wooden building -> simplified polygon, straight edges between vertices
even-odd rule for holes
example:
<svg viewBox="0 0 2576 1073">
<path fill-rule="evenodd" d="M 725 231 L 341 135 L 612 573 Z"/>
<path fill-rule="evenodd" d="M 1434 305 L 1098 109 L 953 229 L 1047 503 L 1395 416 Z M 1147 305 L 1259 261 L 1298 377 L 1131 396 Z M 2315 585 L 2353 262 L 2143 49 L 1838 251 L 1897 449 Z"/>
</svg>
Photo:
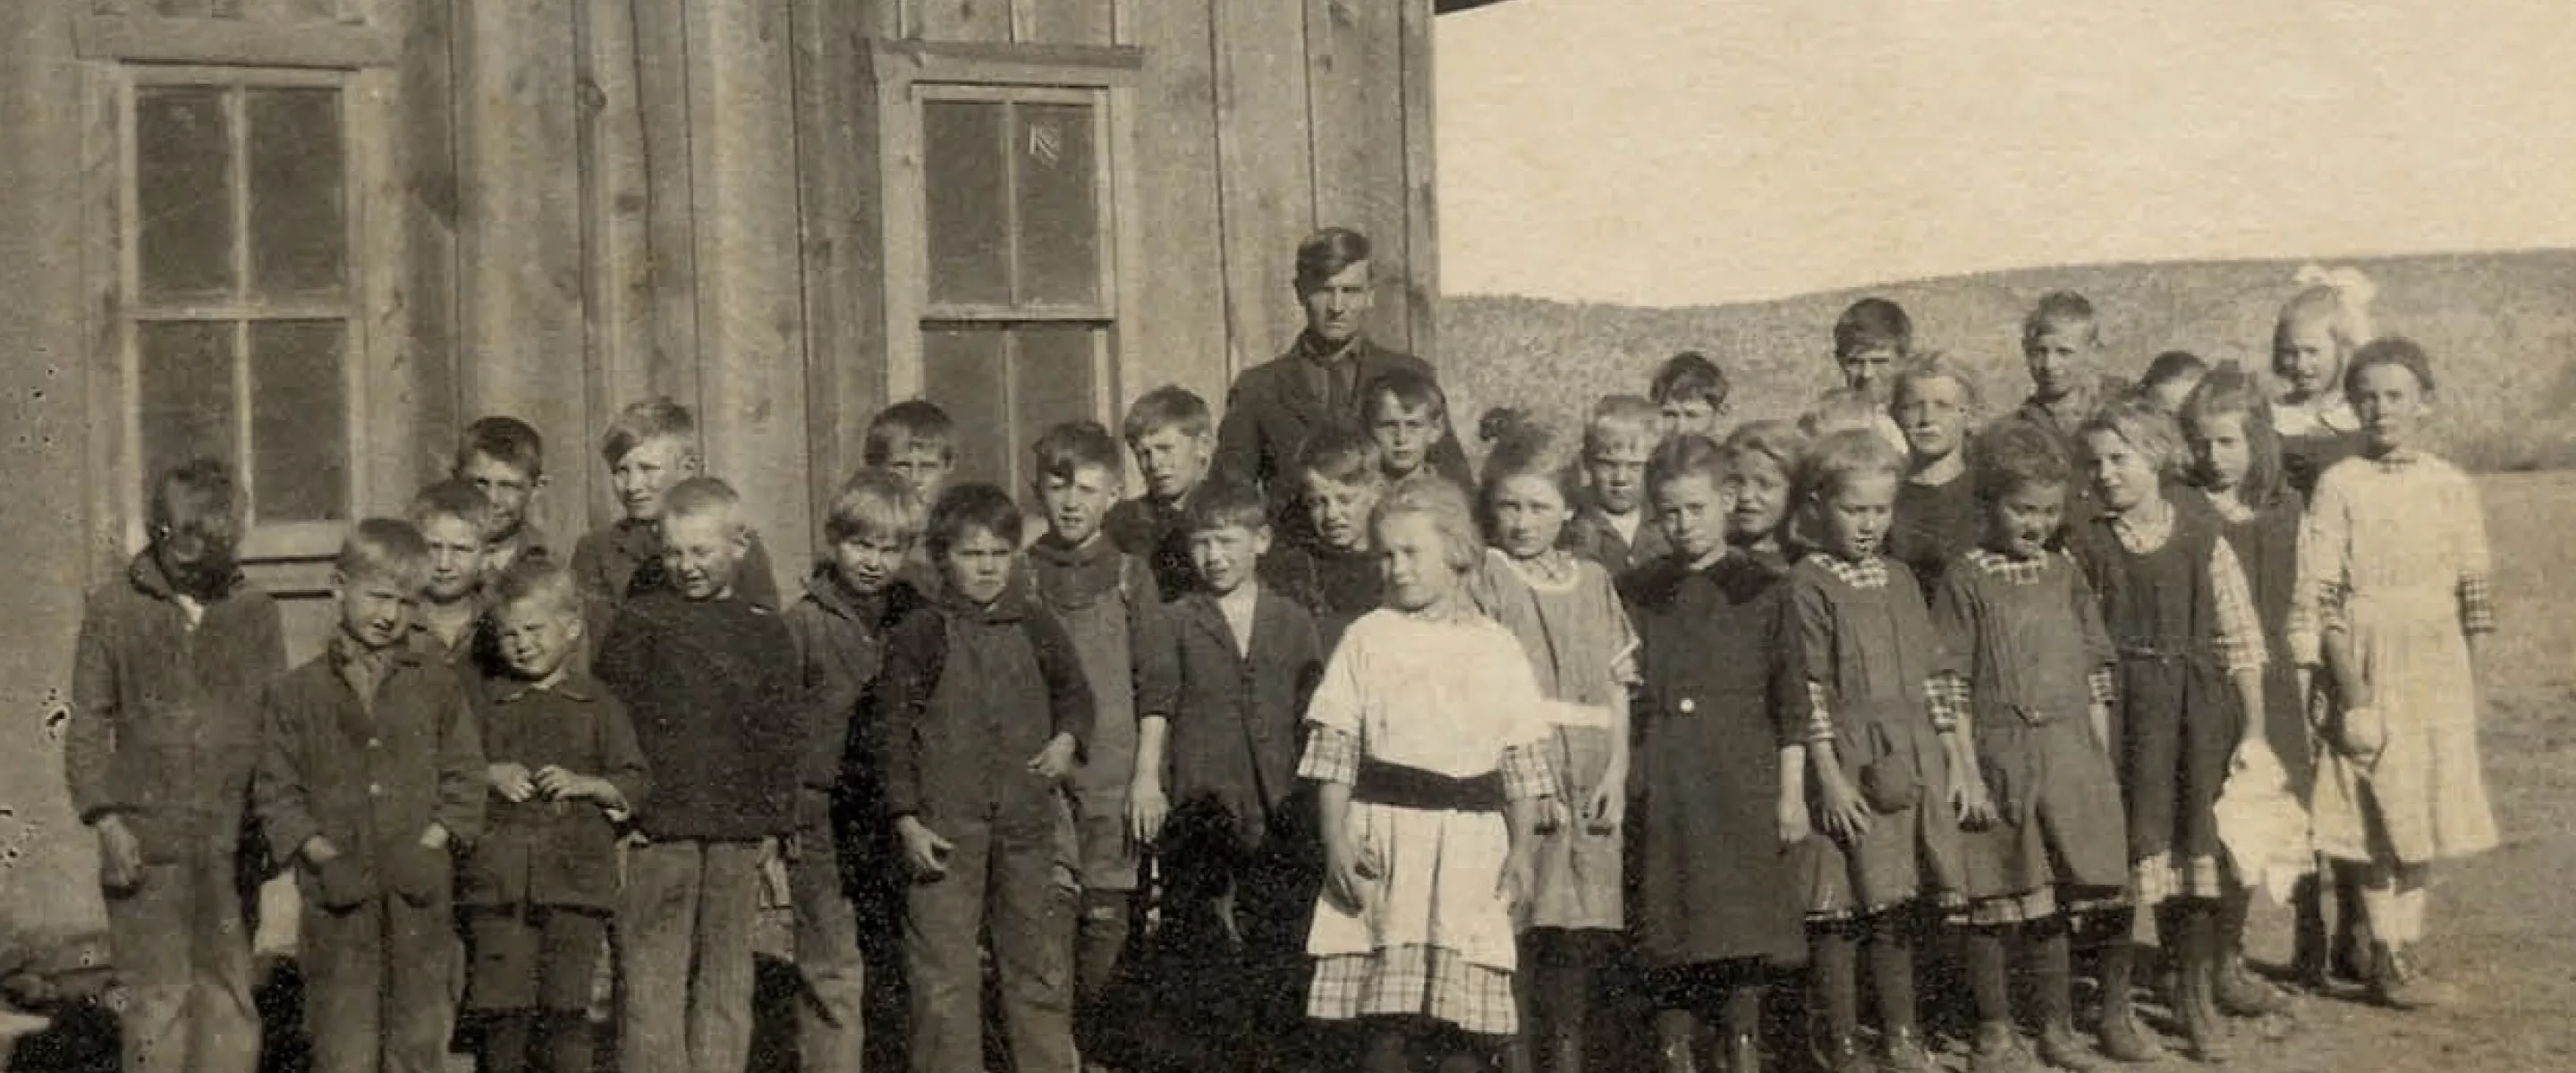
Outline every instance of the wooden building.
<svg viewBox="0 0 2576 1073">
<path fill-rule="evenodd" d="M 1288 275 L 1295 240 L 1325 223 L 1361 227 L 1377 244 L 1376 337 L 1434 355 L 1433 16 L 1473 0 L 11 0 L 0 4 L 0 378 L 9 433 L 0 547 L 20 572 L 0 592 L 14 640 L 0 656 L 0 690 L 18 743 L 0 758 L 0 901 L 14 929 L 86 926 L 97 919 L 90 842 L 63 803 L 58 742 L 82 590 L 114 579 L 139 546 L 145 475 L 192 452 L 232 458 L 250 490 L 249 571 L 286 602 L 293 658 L 311 656 L 330 627 L 326 561 L 349 518 L 392 511 L 445 467 L 461 425 L 482 413 L 519 415 L 546 435 L 550 480 L 537 519 L 562 541 L 610 516 L 596 433 L 621 403 L 666 393 L 698 410 L 709 469 L 741 488 L 783 573 L 809 563 L 821 497 L 858 462 L 864 420 L 888 400 L 926 395 L 965 425 L 965 474 L 1014 481 L 1031 429 L 1077 415 L 1114 423 L 1125 399 L 1167 382 L 1219 399 L 1233 372 L 1279 352 L 1300 327 Z"/>
</svg>

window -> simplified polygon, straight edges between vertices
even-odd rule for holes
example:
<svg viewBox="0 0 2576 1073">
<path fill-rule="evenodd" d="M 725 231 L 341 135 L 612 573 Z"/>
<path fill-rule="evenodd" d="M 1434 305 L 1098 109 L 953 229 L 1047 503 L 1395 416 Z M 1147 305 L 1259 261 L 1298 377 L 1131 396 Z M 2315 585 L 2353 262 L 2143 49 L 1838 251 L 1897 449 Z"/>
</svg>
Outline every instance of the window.
<svg viewBox="0 0 2576 1073">
<path fill-rule="evenodd" d="M 1048 425 L 1081 418 L 1103 419 L 1112 394 L 1111 347 L 1116 318 L 1107 91 L 1098 89 L 922 83 L 914 86 L 921 157 L 923 290 L 919 330 L 920 394 L 948 411 L 961 430 L 957 473 L 962 479 L 995 481 L 1015 490 L 1027 487 L 1027 446 Z"/>
<path fill-rule="evenodd" d="M 359 289 L 354 276 L 348 134 L 341 77 L 309 71 L 135 67 L 126 92 L 127 144 L 121 239 L 126 256 L 120 302 L 132 399 L 131 453 L 145 476 L 191 456 L 213 456 L 233 464 L 243 490 L 251 553 L 306 551 L 352 515 L 352 361 L 358 342 Z"/>
</svg>

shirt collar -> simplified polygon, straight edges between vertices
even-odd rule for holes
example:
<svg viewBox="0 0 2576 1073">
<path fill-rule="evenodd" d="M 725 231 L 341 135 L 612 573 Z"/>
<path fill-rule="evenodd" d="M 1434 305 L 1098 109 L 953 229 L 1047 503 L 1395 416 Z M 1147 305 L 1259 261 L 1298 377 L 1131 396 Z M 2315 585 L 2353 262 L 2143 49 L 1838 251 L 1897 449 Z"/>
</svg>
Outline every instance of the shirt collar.
<svg viewBox="0 0 2576 1073">
<path fill-rule="evenodd" d="M 399 643 L 380 649 L 368 649 L 344 632 L 336 632 L 328 644 L 327 655 L 334 670 L 346 680 L 362 670 L 366 680 L 379 685 L 399 666 L 419 663 L 419 653 L 408 644 Z"/>
<path fill-rule="evenodd" d="M 1042 560 L 1050 565 L 1064 567 L 1079 567 L 1094 564 L 1116 553 L 1117 548 L 1104 529 L 1094 533 L 1090 539 L 1079 545 L 1067 546 L 1056 541 L 1050 536 L 1042 536 L 1028 547 L 1028 554 L 1034 559 Z"/>
<path fill-rule="evenodd" d="M 1302 331 L 1298 338 L 1297 353 L 1303 358 L 1320 366 L 1332 367 L 1337 366 L 1346 360 L 1356 359 L 1362 352 L 1365 346 L 1365 336 L 1355 334 L 1347 341 L 1337 347 L 1328 345 L 1311 331 Z"/>
<path fill-rule="evenodd" d="M 495 679 L 492 695 L 496 702 L 503 704 L 514 704 L 541 694 L 551 694 L 578 702 L 588 702 L 600 696 L 597 683 L 576 671 L 551 684 L 521 681 L 514 679 Z"/>
<path fill-rule="evenodd" d="M 2386 473 L 2397 473 L 2411 470 L 2424 458 L 2420 451 L 2408 448 L 2401 448 L 2396 450 L 2376 455 L 2365 456 L 2372 465 L 2380 471 Z"/>
<path fill-rule="evenodd" d="M 130 563 L 127 574 L 129 582 L 139 591 L 150 597 L 165 601 L 172 600 L 180 594 L 153 551 L 148 548 L 136 555 Z M 223 599 L 239 588 L 247 579 L 237 567 L 231 573 L 218 593 L 196 597 L 201 606 Z"/>
</svg>

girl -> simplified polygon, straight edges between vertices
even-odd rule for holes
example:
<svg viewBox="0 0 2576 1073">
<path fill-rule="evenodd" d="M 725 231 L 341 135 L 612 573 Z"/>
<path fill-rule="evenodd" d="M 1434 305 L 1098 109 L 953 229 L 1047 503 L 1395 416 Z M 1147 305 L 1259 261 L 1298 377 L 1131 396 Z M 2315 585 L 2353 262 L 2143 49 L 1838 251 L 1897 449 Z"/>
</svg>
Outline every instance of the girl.
<svg viewBox="0 0 2576 1073">
<path fill-rule="evenodd" d="M 2296 276 L 2301 289 L 2286 302 L 2278 315 L 2272 342 L 2272 372 L 2285 386 L 2272 405 L 2271 418 L 2281 439 L 2288 484 L 2303 496 L 2311 495 L 2323 469 L 2355 452 L 2359 423 L 2340 391 L 2347 361 L 2354 349 L 2374 338 L 2368 308 L 2377 291 L 2369 279 L 2354 269 L 2328 270 L 2310 265 Z"/>
<path fill-rule="evenodd" d="M 1548 1071 L 1580 1073 L 1584 1066 L 1589 999 L 1601 969 L 1611 961 L 1623 925 L 1621 836 L 1630 766 L 1629 688 L 1635 681 L 1636 637 L 1606 568 L 1559 546 L 1581 479 L 1577 453 L 1545 426 L 1525 424 L 1510 430 L 1487 458 L 1480 499 L 1489 546 L 1470 586 L 1474 603 L 1518 638 L 1548 701 L 1545 752 L 1556 781 L 1553 797 L 1577 811 L 1573 821 L 1535 839 L 1530 906 L 1520 922 L 1524 1012 Z"/>
<path fill-rule="evenodd" d="M 2296 579 L 2298 534 L 2303 506 L 2299 493 L 2284 485 L 2278 439 L 2256 382 L 2230 361 L 2208 373 L 2181 408 L 2182 426 L 2191 451 L 2194 484 L 2246 574 L 2265 642 L 2263 725 L 2258 730 L 2285 767 L 2293 797 L 2306 802 L 2313 773 L 2313 745 L 2306 725 L 2308 679 L 2292 657 L 2286 634 Z M 2254 1018 L 2282 1010 L 2285 997 L 2244 970 L 2242 949 L 2251 891 L 2241 886 L 2227 890 L 2220 907 L 2215 999 L 2221 1013 Z M 2323 936 L 2311 879 L 2298 930 L 2299 936 Z M 2318 953 L 2312 943 L 2298 955 Z"/>
<path fill-rule="evenodd" d="M 1745 423 L 1723 441 L 1720 451 L 1727 505 L 1723 537 L 1731 547 L 1784 574 L 1789 564 L 1781 536 L 1787 514 L 1791 475 L 1807 441 L 1788 421 L 1763 420 Z"/>
<path fill-rule="evenodd" d="M 1516 1030 L 1514 913 L 1530 889 L 1535 845 L 1556 781 L 1546 759 L 1545 705 L 1525 654 L 1511 632 L 1479 614 L 1466 594 L 1465 579 L 1482 555 L 1465 494 L 1443 480 L 1399 484 L 1375 509 L 1371 524 L 1386 574 L 1385 606 L 1354 621 L 1332 653 L 1306 714 L 1312 731 L 1299 775 L 1317 782 L 1326 855 L 1326 889 L 1317 904 L 1307 950 L 1316 960 L 1307 1012 L 1323 1020 L 1378 1019 L 1360 1066 L 1371 1073 L 1397 1073 L 1410 1068 L 1412 1048 L 1438 1034 L 1451 1061 L 1481 1068 Z"/>
<path fill-rule="evenodd" d="M 1792 496 L 1808 544 L 1816 547 L 1791 570 L 1788 596 L 1808 697 L 1807 757 L 1818 783 L 1818 834 L 1805 842 L 1813 981 L 1825 1031 L 1816 1041 L 1826 1067 L 1839 1071 L 1857 1066 L 1857 950 L 1866 944 L 1880 1016 L 1885 1069 L 1908 1072 L 1933 1068 L 1917 1028 L 1912 953 L 1919 925 L 1917 902 L 1957 891 L 1960 819 L 1985 796 L 1955 726 L 1956 714 L 1936 680 L 1955 668 L 1935 636 L 1919 587 L 1908 568 L 1881 555 L 1903 463 L 1887 442 L 1868 430 L 1848 430 L 1823 438 L 1800 465 Z"/>
<path fill-rule="evenodd" d="M 2302 664 L 2324 662 L 2343 706 L 2321 731 L 2326 742 L 2313 797 L 2315 836 L 2322 854 L 2366 869 L 2362 898 L 2374 937 L 2373 994 L 2393 1006 L 2412 1007 L 2447 1002 L 2451 990 L 2423 975 L 2414 947 L 2421 941 L 2431 862 L 2488 850 L 2498 843 L 2477 751 L 2477 638 L 2494 628 L 2482 511 L 2474 487 L 2460 471 L 2416 445 L 2416 423 L 2436 385 L 2421 347 L 2394 336 L 2360 347 L 2346 372 L 2346 393 L 2364 431 L 2361 455 L 2335 464 L 2321 478 L 2299 542 L 2301 621 L 2291 636 Z"/>
<path fill-rule="evenodd" d="M 1805 683 L 1788 662 L 1782 568 L 1728 542 L 1730 456 L 1704 438 L 1679 436 L 1661 445 L 1650 459 L 1647 483 L 1657 519 L 1674 550 L 1668 559 L 1631 575 L 1623 586 L 1642 641 L 1638 827 L 1637 955 L 1649 971 L 1661 1073 L 1697 1073 L 1702 1025 L 1713 1015 L 1720 1042 L 1713 1067 L 1737 1073 L 1759 1073 L 1762 988 L 1771 968 L 1796 964 L 1805 954 L 1799 927 L 1803 906 L 1785 854 L 1809 835 L 1804 773 Z"/>
<path fill-rule="evenodd" d="M 2049 547 L 2059 528 L 2073 472 L 2051 437 L 2031 425 L 2009 423 L 1979 437 L 1973 487 L 1984 515 L 1982 542 L 1964 552 L 1947 570 L 1931 616 L 1951 650 L 1968 657 L 1947 688 L 1969 730 L 1984 793 L 1970 795 L 1975 830 L 1965 837 L 1966 967 L 1979 1021 L 1971 1069 L 1981 1071 L 2017 1068 L 2024 1056 L 2009 1007 L 2008 948 L 2018 942 L 2039 1009 L 2038 1059 L 2053 1068 L 2086 1069 L 2071 1028 L 2070 916 L 2087 907 L 2118 903 L 2126 880 L 2118 790 L 2105 744 L 2116 657 L 2093 595 L 2075 564 Z"/>
<path fill-rule="evenodd" d="M 1888 554 L 1914 571 L 1928 601 L 1939 590 L 1941 575 L 1950 561 L 1976 543 L 1983 529 L 1979 499 L 1968 473 L 1967 431 L 1982 406 L 1973 382 L 1942 355 L 1928 352 L 1912 362 L 1895 376 L 1891 408 L 1905 436 L 1908 459 L 1906 476 L 1897 493 L 1894 523 L 1888 538 Z"/>
<path fill-rule="evenodd" d="M 2077 430 L 2100 514 L 2072 528 L 2066 542 L 2098 595 L 2119 662 L 2118 699 L 2110 729 L 2126 806 L 2131 887 L 2138 908 L 2156 907 L 2155 928 L 2180 967 L 2174 1004 L 2192 1056 L 2217 1061 L 2224 1048 L 2214 1003 L 2219 907 L 2236 883 L 2225 867 L 2212 810 L 2223 780 L 2239 759 L 2264 749 L 2263 629 L 2239 561 L 2209 512 L 2183 510 L 2167 498 L 2165 476 L 2183 449 L 2175 422 L 2139 400 L 2112 404 Z M 2129 1001 L 2137 947 L 2115 938 L 2102 955 L 2102 1050 L 2120 1061 L 2152 1061 L 2160 1049 L 2140 1031 Z M 2132 936 L 2147 931 L 2144 913 L 2133 923 Z"/>
<path fill-rule="evenodd" d="M 2281 441 L 2284 480 L 2299 496 L 2313 498 L 2320 473 L 2356 451 L 2359 423 L 2341 392 L 2348 356 L 2374 336 L 2368 308 L 2377 290 L 2368 278 L 2354 269 L 2329 270 L 2311 265 L 2299 271 L 2298 290 L 2280 309 L 2272 341 L 2272 373 L 2286 385 L 2271 407 L 2272 424 Z M 2352 866 L 2329 861 L 2323 875 L 2334 884 L 2334 934 L 2328 944 L 2322 894 L 2317 881 L 2302 883 L 2294 894 L 2294 975 L 2309 988 L 2323 991 L 2332 976 L 2362 984 L 2374 976 L 2367 959 L 2373 944 L 2361 906 L 2359 876 Z"/>
</svg>

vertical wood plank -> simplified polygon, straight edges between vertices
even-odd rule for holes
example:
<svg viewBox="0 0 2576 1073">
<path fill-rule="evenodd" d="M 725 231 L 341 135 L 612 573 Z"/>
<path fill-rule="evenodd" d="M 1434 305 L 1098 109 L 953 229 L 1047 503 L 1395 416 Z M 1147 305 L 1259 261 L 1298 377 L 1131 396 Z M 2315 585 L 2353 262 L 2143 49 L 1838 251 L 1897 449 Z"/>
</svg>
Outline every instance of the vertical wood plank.
<svg viewBox="0 0 2576 1073">
<path fill-rule="evenodd" d="M 458 108 L 457 153 L 461 206 L 458 244 L 459 350 L 463 358 L 463 415 L 508 414 L 528 421 L 552 442 L 570 445 L 588 440 L 581 361 L 586 344 L 574 0 L 512 0 L 456 6 L 463 19 L 454 51 Z"/>
<path fill-rule="evenodd" d="M 1012 39 L 1012 0 L 917 0 L 913 35 L 923 40 L 1005 42 Z"/>
<path fill-rule="evenodd" d="M 643 358 L 643 382 L 647 394 L 667 395 L 694 408 L 699 402 L 697 367 L 699 347 L 696 228 L 691 101 L 695 73 L 691 68 L 685 16 L 693 5 L 687 0 L 633 0 L 634 63 L 645 178 L 645 229 L 653 343 Z"/>
<path fill-rule="evenodd" d="M 399 356 L 409 363 L 413 385 L 413 452 L 426 460 L 451 451 L 461 430 L 456 278 L 460 197 L 455 154 L 454 6 L 443 0 L 389 0 L 379 8 L 388 25 L 402 28 L 403 46 L 392 113 L 396 136 L 384 150 L 402 194 L 390 204 L 400 208 L 380 225 L 402 229 L 406 262 L 400 268 L 405 291 Z"/>
<path fill-rule="evenodd" d="M 1291 289 L 1294 244 L 1314 227 L 1304 5 L 1298 0 L 1223 0 L 1215 5 L 1213 23 L 1218 151 L 1230 368 L 1240 369 L 1268 358 L 1287 346 L 1300 326 Z"/>
<path fill-rule="evenodd" d="M 1034 44 L 1104 46 L 1112 43 L 1112 0 L 1021 0 L 1025 5 L 1025 14 L 1020 20 L 1019 40 Z"/>
<path fill-rule="evenodd" d="M 1394 0 L 1400 5 L 1403 76 L 1401 86 L 1407 263 L 1405 274 L 1410 344 L 1416 354 L 1438 365 L 1440 358 L 1436 327 L 1439 257 L 1435 147 L 1434 8 L 1432 0 Z"/>
<path fill-rule="evenodd" d="M 866 420 L 885 403 L 883 293 L 886 281 L 876 148 L 880 109 L 865 56 L 866 36 L 882 16 L 878 5 L 821 0 L 796 0 L 794 38 L 797 164 L 802 212 L 803 303 L 806 320 L 805 362 L 808 501 L 819 516 L 839 482 L 861 462 L 860 432 Z"/>
<path fill-rule="evenodd" d="M 1399 2 L 1384 0 L 1306 0 L 1308 75 L 1317 224 L 1356 228 L 1372 239 L 1375 303 L 1366 326 L 1375 340 L 1401 350 L 1411 346 L 1404 99 L 1401 91 L 1406 73 Z"/>
<path fill-rule="evenodd" d="M 554 469 L 550 532 L 584 529 L 609 519 L 607 485 L 588 448 L 620 405 L 650 395 L 646 366 L 658 339 L 648 227 L 650 197 L 639 96 L 637 43 L 630 0 L 576 0 L 573 14 L 577 66 L 577 112 L 584 331 L 583 346 L 583 421 L 554 435 L 561 461 Z"/>
<path fill-rule="evenodd" d="M 123 310 L 132 253 L 125 238 L 129 216 L 130 103 L 122 78 L 105 66 L 84 65 L 77 81 L 80 103 L 78 183 L 82 290 L 77 301 L 81 334 L 75 363 L 85 389 L 86 510 L 91 577 L 112 577 L 118 561 L 141 540 L 143 525 L 130 504 L 143 481 L 133 450 L 133 402 L 128 386 L 130 335 Z M 46 131 L 12 129 L 13 144 L 39 144 Z M 31 252 L 25 271 L 39 273 L 43 267 Z M 41 174 L 30 184 L 12 189 L 45 190 Z"/>
<path fill-rule="evenodd" d="M 697 243 L 701 418 L 709 470 L 736 485 L 779 567 L 799 573 L 813 552 L 804 413 L 805 338 L 798 233 L 790 0 L 740 0 L 724 4 L 689 3 L 685 13 L 690 69 L 691 172 Z"/>
<path fill-rule="evenodd" d="M 453 435 L 434 440 L 419 432 L 425 397 L 454 398 L 453 385 L 433 378 L 438 367 L 409 360 L 406 353 L 405 272 L 411 235 L 402 218 L 404 180 L 392 148 L 399 138 L 398 73 L 384 69 L 360 72 L 348 82 L 346 105 L 352 195 L 349 203 L 360 287 L 356 304 L 356 341 L 364 360 L 355 375 L 351 402 L 358 417 L 352 462 L 359 514 L 397 509 L 425 479 L 441 474 L 452 457 Z"/>
<path fill-rule="evenodd" d="M 1133 95 L 1136 187 L 1120 207 L 1136 223 L 1139 250 L 1123 261 L 1122 275 L 1143 314 L 1120 325 L 1120 346 L 1128 374 L 1121 390 L 1128 399 L 1163 383 L 1179 383 L 1219 406 L 1235 369 L 1228 360 L 1227 267 L 1221 214 L 1213 16 L 1217 0 L 1125 0 L 1135 10 L 1131 24 L 1148 59 L 1140 87 Z"/>
</svg>

